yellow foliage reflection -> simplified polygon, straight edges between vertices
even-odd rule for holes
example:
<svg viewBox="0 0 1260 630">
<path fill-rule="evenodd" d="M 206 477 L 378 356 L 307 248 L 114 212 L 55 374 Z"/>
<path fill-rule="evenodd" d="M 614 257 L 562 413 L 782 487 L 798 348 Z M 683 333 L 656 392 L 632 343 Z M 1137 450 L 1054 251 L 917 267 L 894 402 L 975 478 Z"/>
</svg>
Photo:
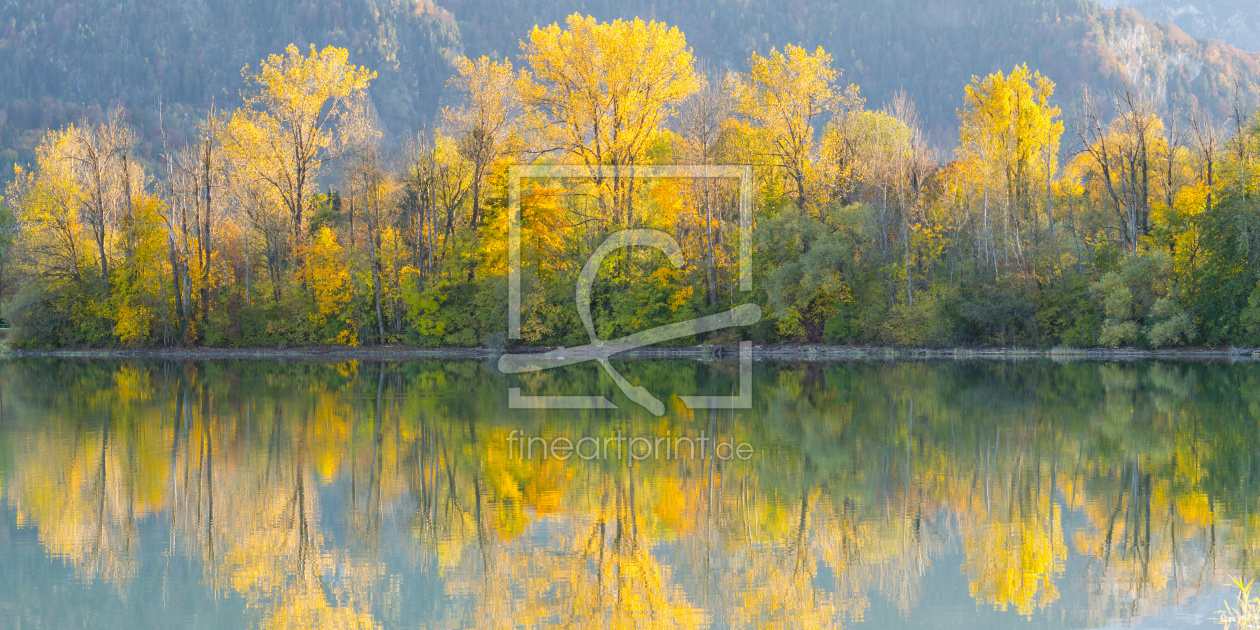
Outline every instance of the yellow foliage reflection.
<svg viewBox="0 0 1260 630">
<path fill-rule="evenodd" d="M 657 418 L 628 415 L 615 430 L 642 436 L 695 435 L 756 440 L 757 456 L 749 460 L 524 458 L 508 446 L 517 417 L 502 409 L 501 380 L 486 377 L 477 363 L 407 365 L 0 364 L 0 399 L 7 419 L 0 429 L 0 479 L 19 528 L 33 528 L 47 555 L 65 561 L 83 580 L 109 582 L 125 592 L 142 572 L 145 549 L 186 557 L 203 573 L 203 588 L 242 599 L 262 628 L 364 628 L 412 623 L 428 628 L 833 628 L 885 614 L 916 615 L 929 581 L 957 568 L 978 608 L 1029 617 L 1076 608 L 1082 622 L 1135 617 L 1258 570 L 1260 518 L 1247 493 L 1221 481 L 1251 474 L 1232 467 L 1252 449 L 1245 435 L 1213 425 L 1217 412 L 1189 403 L 1205 376 L 1165 366 L 1127 373 L 1110 366 L 1067 366 L 1050 372 L 1080 390 L 1080 408 L 1052 415 L 1026 399 L 999 401 L 964 418 L 954 393 L 928 366 L 893 364 L 823 371 L 783 367 L 759 383 L 757 410 Z M 560 414 L 529 419 L 530 435 L 608 435 L 607 417 Z M 436 604 L 418 617 L 405 588 L 420 575 L 432 579 Z M 690 372 L 670 368 L 646 377 L 679 382 Z M 169 542 L 143 534 L 144 522 L 170 532 Z M 1064 576 L 1070 561 L 1082 567 L 1083 584 Z"/>
</svg>

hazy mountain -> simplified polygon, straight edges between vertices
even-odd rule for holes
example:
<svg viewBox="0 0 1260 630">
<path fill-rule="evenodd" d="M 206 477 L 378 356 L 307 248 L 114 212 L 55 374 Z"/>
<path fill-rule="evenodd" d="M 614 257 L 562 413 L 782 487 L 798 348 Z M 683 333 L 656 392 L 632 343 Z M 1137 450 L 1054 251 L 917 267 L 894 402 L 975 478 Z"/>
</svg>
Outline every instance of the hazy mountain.
<svg viewBox="0 0 1260 630">
<path fill-rule="evenodd" d="M 1133 8 L 1149 18 L 1172 22 L 1192 36 L 1220 39 L 1231 45 L 1253 52 L 1260 52 L 1260 4 L 1254 0 L 1101 0 L 1101 4 L 1108 7 L 1125 6 Z"/>
<path fill-rule="evenodd" d="M 450 60 L 462 54 L 458 29 L 450 13 L 430 2 L 347 0 L 0 0 L 0 158 L 0 168 L 11 171 L 7 162 L 28 157 L 44 129 L 99 116 L 103 110 L 121 103 L 143 133 L 144 152 L 160 151 L 162 140 L 158 118 L 160 110 L 169 142 L 178 144 L 212 102 L 221 108 L 238 105 L 244 65 L 256 67 L 266 55 L 282 52 L 288 44 L 348 47 L 352 61 L 379 72 L 371 88 L 374 105 L 391 134 L 417 131 L 427 122 L 451 72 Z"/>
<path fill-rule="evenodd" d="M 163 126 L 171 143 L 178 143 L 206 106 L 232 107 L 238 102 L 242 68 L 291 43 L 346 46 L 353 60 L 379 72 L 371 93 L 382 122 L 393 137 L 421 129 L 435 114 L 451 70 L 451 59 L 461 54 L 517 57 L 520 41 L 534 24 L 560 21 L 571 12 L 584 12 L 606 20 L 639 16 L 680 26 L 698 56 L 741 70 L 749 53 L 788 43 L 826 47 L 846 80 L 860 84 L 870 107 L 878 107 L 898 89 L 906 89 L 917 101 L 930 134 L 944 147 L 952 146 L 964 86 L 970 78 L 1026 62 L 1059 83 L 1058 101 L 1069 112 L 1083 84 L 1109 90 L 1128 80 L 1167 98 L 1195 99 L 1223 113 L 1233 88 L 1229 76 L 1240 75 L 1246 86 L 1260 85 L 1260 57 L 1217 42 L 1194 39 L 1170 24 L 1150 21 L 1130 10 L 1106 11 L 1090 0 L 898 0 L 876 3 L 853 0 L 521 0 L 511 3 L 466 0 L 13 0 L 0 2 L 0 178 L 7 179 L 12 162 L 26 162 L 44 129 L 96 116 L 116 103 L 125 106 L 142 132 L 150 156 L 160 151 Z"/>
<path fill-rule="evenodd" d="M 1059 85 L 1057 99 L 1066 115 L 1078 101 L 1082 84 L 1107 92 L 1126 81 L 1153 92 L 1161 99 L 1195 100 L 1223 115 L 1234 88 L 1229 76 L 1242 76 L 1244 87 L 1260 85 L 1260 57 L 1217 42 L 1196 40 L 1170 24 L 1148 20 L 1130 9 L 1106 10 L 1091 0 L 894 0 L 874 3 L 851 0 L 720 0 L 711 3 L 694 0 L 518 0 L 511 13 L 479 0 L 443 0 L 457 19 L 467 53 L 515 56 L 533 23 L 560 21 L 575 10 L 606 19 L 635 15 L 664 21 L 682 28 L 698 57 L 713 59 L 733 69 L 743 69 L 749 53 L 788 43 L 824 47 L 845 72 L 843 80 L 859 83 L 870 107 L 879 108 L 898 89 L 906 89 L 916 100 L 930 134 L 943 147 L 953 146 L 965 84 L 973 77 L 1025 63 L 1053 79 Z M 511 19 L 519 13 L 528 19 Z"/>
</svg>

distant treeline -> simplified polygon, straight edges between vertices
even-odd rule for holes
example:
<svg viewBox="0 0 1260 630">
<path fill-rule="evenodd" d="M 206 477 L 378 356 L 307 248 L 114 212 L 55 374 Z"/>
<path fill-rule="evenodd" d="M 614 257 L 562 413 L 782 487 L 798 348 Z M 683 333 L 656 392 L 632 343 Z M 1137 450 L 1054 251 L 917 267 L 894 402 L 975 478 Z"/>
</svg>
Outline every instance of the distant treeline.
<svg viewBox="0 0 1260 630">
<path fill-rule="evenodd" d="M 232 111 L 205 111 L 195 138 L 162 151 L 156 167 L 137 157 L 138 136 L 122 115 L 47 132 L 30 169 L 19 169 L 4 198 L 0 290 L 15 344 L 29 347 L 326 344 L 498 345 L 506 336 L 508 167 L 516 163 L 606 166 L 582 179 L 528 179 L 522 182 L 522 343 L 569 346 L 590 341 L 574 305 L 574 285 L 584 263 L 611 232 L 624 229 L 660 229 L 679 243 L 688 265 L 676 269 L 661 253 L 642 248 L 608 258 L 591 297 L 596 332 L 602 340 L 755 301 L 767 311 L 757 326 L 678 343 L 756 341 L 896 344 L 1111 345 L 1260 344 L 1260 203 L 1260 125 L 1240 81 L 1224 116 L 1132 86 L 1102 94 L 1085 90 L 1068 117 L 1052 101 L 1056 84 L 1026 65 L 974 79 L 961 90 L 958 149 L 948 156 L 931 152 L 913 99 L 902 92 L 874 111 L 824 52 L 789 45 L 749 57 L 746 72 L 721 71 L 696 62 L 682 32 L 660 22 L 604 22 L 574 14 L 563 24 L 535 28 L 523 44 L 519 68 L 510 59 L 457 59 L 451 101 L 428 134 L 385 139 L 366 93 L 376 73 L 350 63 L 346 49 L 289 49 L 247 69 L 244 103 Z M 738 188 L 732 179 L 626 178 L 626 167 L 669 164 L 746 165 L 753 171 L 752 293 L 738 290 Z M 1063 160 L 1065 142 L 1083 148 Z"/>
</svg>

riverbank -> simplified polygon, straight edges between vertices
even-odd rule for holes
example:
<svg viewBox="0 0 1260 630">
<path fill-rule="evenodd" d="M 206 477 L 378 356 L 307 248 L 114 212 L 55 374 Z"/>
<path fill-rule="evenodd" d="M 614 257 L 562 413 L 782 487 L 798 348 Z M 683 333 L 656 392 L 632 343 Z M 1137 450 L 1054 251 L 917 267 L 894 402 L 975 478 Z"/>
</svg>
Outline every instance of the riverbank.
<svg viewBox="0 0 1260 630">
<path fill-rule="evenodd" d="M 1201 347 L 1158 349 L 1110 348 L 1061 348 L 1045 349 L 1010 347 L 984 348 L 913 348 L 805 345 L 754 345 L 752 358 L 757 361 L 816 362 L 863 360 L 946 360 L 962 361 L 985 360 L 1131 361 L 1140 360 L 1205 361 L 1260 361 L 1260 348 L 1205 348 Z M 345 347 L 341 346 L 224 348 L 76 349 L 36 350 L 12 350 L 0 338 L 0 357 L 15 358 L 120 359 L 196 361 L 211 360 L 257 360 L 339 361 L 362 360 L 394 362 L 434 359 L 493 359 L 505 353 L 540 353 L 556 349 L 540 347 L 510 348 L 421 348 L 404 346 Z M 738 346 L 647 347 L 616 354 L 616 359 L 660 359 L 729 360 L 738 357 Z"/>
</svg>

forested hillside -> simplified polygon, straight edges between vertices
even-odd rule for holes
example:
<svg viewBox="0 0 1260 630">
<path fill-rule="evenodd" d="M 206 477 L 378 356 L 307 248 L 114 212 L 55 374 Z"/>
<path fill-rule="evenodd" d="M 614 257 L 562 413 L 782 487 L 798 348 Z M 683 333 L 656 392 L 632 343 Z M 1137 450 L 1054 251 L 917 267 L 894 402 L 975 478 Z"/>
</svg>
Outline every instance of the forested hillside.
<svg viewBox="0 0 1260 630">
<path fill-rule="evenodd" d="M 1106 7 L 1126 6 L 1137 10 L 1150 19 L 1172 22 L 1189 34 L 1198 37 L 1218 39 L 1247 51 L 1260 52 L 1260 5 L 1251 0 L 1103 0 L 1099 3 Z"/>
<path fill-rule="evenodd" d="M 243 66 L 257 67 L 262 59 L 294 42 L 305 49 L 308 44 L 346 47 L 357 62 L 373 68 L 379 75 L 372 88 L 372 101 L 386 130 L 395 138 L 421 130 L 434 114 L 438 98 L 452 70 L 450 61 L 461 54 L 459 30 L 449 12 L 431 2 L 352 0 L 325 2 L 310 0 L 174 0 L 155 2 L 148 0 L 6 0 L 0 3 L 0 173 L 0 182 L 11 178 L 13 162 L 27 163 L 45 130 L 87 119 L 100 122 L 113 106 L 122 106 L 141 135 L 141 155 L 150 159 L 161 153 L 163 125 L 169 146 L 181 146 L 211 103 L 225 109 L 239 105 Z"/>
<path fill-rule="evenodd" d="M 142 154 L 150 159 L 162 142 L 158 121 L 160 103 L 169 144 L 180 145 L 200 112 L 215 102 L 221 109 L 238 105 L 241 69 L 291 44 L 347 47 L 353 62 L 370 67 L 379 74 L 371 89 L 372 101 L 393 144 L 433 120 L 458 55 L 516 58 L 532 26 L 553 23 L 576 11 L 604 20 L 637 17 L 660 20 L 684 30 L 696 56 L 739 71 L 750 54 L 788 43 L 830 50 L 845 79 L 860 85 L 869 103 L 879 107 L 901 88 L 917 101 L 929 138 L 945 149 L 953 146 L 961 98 L 958 88 L 972 77 L 1027 62 L 1060 85 L 1056 98 L 1068 110 L 1079 100 L 1081 83 L 1108 92 L 1126 79 L 1187 103 L 1192 95 L 1209 110 L 1224 116 L 1236 75 L 1247 89 L 1260 84 L 1258 58 L 1221 44 L 1195 40 L 1170 25 L 1146 20 L 1130 10 L 1105 11 L 1090 0 L 941 0 L 878 2 L 799 0 L 724 0 L 717 2 L 638 0 L 523 0 L 509 5 L 468 0 L 257 0 L 249 2 L 228 0 L 119 0 L 3 0 L 0 13 L 0 183 L 9 180 L 13 163 L 29 163 L 42 132 L 88 117 L 99 122 L 111 106 L 122 105 L 143 138 Z"/>
<path fill-rule="evenodd" d="M 1233 86 L 1230 76 L 1241 76 L 1245 90 L 1260 85 L 1260 55 L 1245 53 L 1220 43 L 1195 40 L 1169 24 L 1149 21 L 1131 10 L 1107 11 L 1091 0 L 894 0 L 889 2 L 734 0 L 713 3 L 646 0 L 523 0 L 511 13 L 475 0 L 444 0 L 458 21 L 467 53 L 474 55 L 513 56 L 534 23 L 550 24 L 577 10 L 607 20 L 630 16 L 659 19 L 683 29 L 698 58 L 711 59 L 731 69 L 741 69 L 750 52 L 766 52 L 770 46 L 791 43 L 808 48 L 822 46 L 831 52 L 846 81 L 856 82 L 871 103 L 880 107 L 902 88 L 918 102 L 930 139 L 947 148 L 954 145 L 961 95 L 957 87 L 978 76 L 1026 62 L 1058 83 L 1057 102 L 1068 109 L 1079 100 L 1082 83 L 1106 92 L 1126 81 L 1151 88 L 1161 96 L 1197 101 L 1224 116 Z M 520 21 L 510 16 L 518 13 L 528 17 Z"/>
</svg>

